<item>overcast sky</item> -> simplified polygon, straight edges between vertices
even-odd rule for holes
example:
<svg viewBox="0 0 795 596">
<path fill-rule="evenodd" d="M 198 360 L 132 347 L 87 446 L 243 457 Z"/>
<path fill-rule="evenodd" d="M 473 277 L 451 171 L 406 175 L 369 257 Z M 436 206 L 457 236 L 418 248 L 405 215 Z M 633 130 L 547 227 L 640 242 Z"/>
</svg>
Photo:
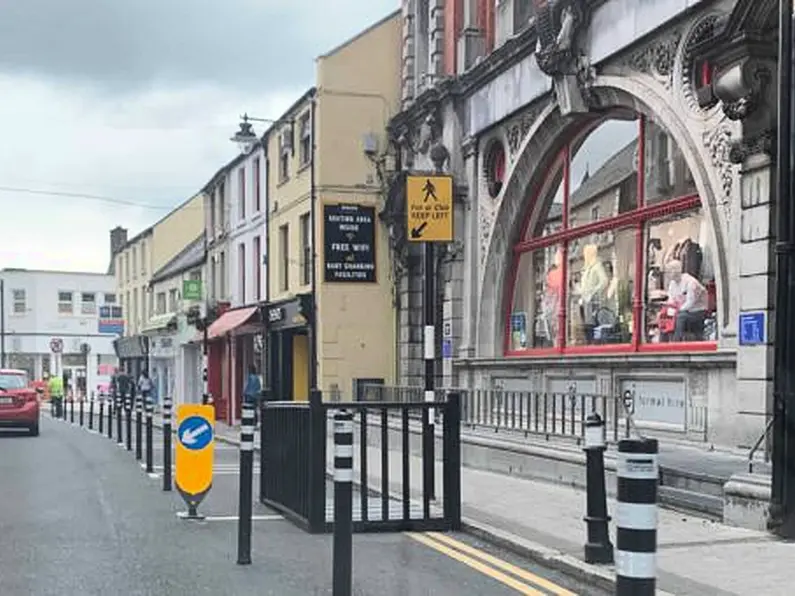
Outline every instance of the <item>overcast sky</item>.
<svg viewBox="0 0 795 596">
<path fill-rule="evenodd" d="M 200 189 L 211 175 L 237 152 L 230 139 L 243 112 L 265 118 L 278 117 L 314 80 L 314 59 L 397 8 L 398 0 L 222 0 L 0 0 L 0 268 L 15 267 L 102 271 L 108 266 L 110 228 L 120 224 L 136 234 Z M 76 195 L 102 196 L 116 202 Z"/>
</svg>

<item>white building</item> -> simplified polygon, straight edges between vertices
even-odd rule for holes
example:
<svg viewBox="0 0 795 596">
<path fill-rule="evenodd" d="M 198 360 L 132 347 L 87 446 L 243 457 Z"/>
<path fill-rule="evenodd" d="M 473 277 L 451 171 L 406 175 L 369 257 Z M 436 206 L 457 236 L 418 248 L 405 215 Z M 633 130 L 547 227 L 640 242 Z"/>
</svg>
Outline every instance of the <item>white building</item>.
<svg viewBox="0 0 795 596">
<path fill-rule="evenodd" d="M 195 327 L 188 324 L 188 312 L 192 309 L 198 310 L 203 298 L 203 285 L 205 258 L 205 237 L 203 233 L 159 270 L 154 272 L 147 290 L 153 298 L 154 310 L 141 332 L 149 337 L 149 359 L 148 368 L 155 387 L 155 398 L 158 402 L 165 396 L 169 396 L 177 403 L 200 403 L 202 393 L 201 370 L 201 346 L 194 341 L 197 335 Z"/>
<path fill-rule="evenodd" d="M 2 269 L 0 275 L 4 290 L 3 329 L 7 367 L 26 369 L 32 377 L 39 380 L 44 372 L 60 373 L 65 369 L 82 384 L 88 367 L 87 385 L 90 391 L 96 391 L 98 386 L 107 383 L 117 362 L 112 341 L 123 332 L 123 316 L 115 291 L 115 279 L 113 275 L 93 273 L 47 271 L 20 269 Z"/>
</svg>

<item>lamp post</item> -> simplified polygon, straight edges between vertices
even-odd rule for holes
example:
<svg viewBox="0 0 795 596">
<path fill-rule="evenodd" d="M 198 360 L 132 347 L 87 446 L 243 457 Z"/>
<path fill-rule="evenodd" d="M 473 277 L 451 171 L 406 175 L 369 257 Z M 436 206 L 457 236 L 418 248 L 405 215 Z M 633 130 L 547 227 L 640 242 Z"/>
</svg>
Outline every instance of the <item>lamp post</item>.
<svg viewBox="0 0 795 596">
<path fill-rule="evenodd" d="M 6 357 L 5 340 L 6 336 L 5 321 L 5 295 L 4 280 L 0 278 L 0 368 L 6 368 Z"/>
</svg>

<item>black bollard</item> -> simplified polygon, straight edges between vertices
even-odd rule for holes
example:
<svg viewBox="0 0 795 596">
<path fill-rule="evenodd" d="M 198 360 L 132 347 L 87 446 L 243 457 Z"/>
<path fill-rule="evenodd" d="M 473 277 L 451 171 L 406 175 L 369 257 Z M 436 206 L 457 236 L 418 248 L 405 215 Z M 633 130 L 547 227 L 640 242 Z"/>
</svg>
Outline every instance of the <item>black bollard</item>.
<svg viewBox="0 0 795 596">
<path fill-rule="evenodd" d="M 94 421 L 94 407 L 95 397 L 92 392 L 89 404 L 89 410 L 88 429 L 93 431 Z"/>
<path fill-rule="evenodd" d="M 171 418 L 172 420 L 172 403 L 170 397 L 165 397 L 163 401 L 162 421 L 163 429 L 163 491 L 172 491 L 172 460 L 171 456 L 172 426 Z"/>
<path fill-rule="evenodd" d="M 123 422 L 122 418 L 123 416 L 122 405 L 123 401 L 121 396 L 117 396 L 114 404 L 116 416 L 117 432 L 117 441 L 118 445 L 123 445 Z"/>
<path fill-rule="evenodd" d="M 146 462 L 146 472 L 150 474 L 154 472 L 153 465 L 153 415 L 154 407 L 150 398 L 147 398 L 145 407 L 146 411 L 146 426 L 145 431 L 146 453 L 145 464 Z"/>
<path fill-rule="evenodd" d="M 143 397 L 139 395 L 135 397 L 135 456 L 137 461 L 141 461 L 143 458 L 142 442 L 143 436 Z"/>
<path fill-rule="evenodd" d="M 74 403 L 74 397 L 70 398 L 70 423 L 74 424 L 75 420 Z"/>
<path fill-rule="evenodd" d="M 334 511 L 333 534 L 333 596 L 352 596 L 352 504 L 353 458 L 353 416 L 351 412 L 342 410 L 334 415 Z"/>
<path fill-rule="evenodd" d="M 81 397 L 78 402 L 79 416 L 79 424 L 81 427 L 84 426 L 84 401 Z"/>
<path fill-rule="evenodd" d="M 132 451 L 132 407 L 133 409 L 132 400 L 132 396 L 129 392 L 125 400 L 126 429 L 125 427 L 126 435 L 125 439 L 126 443 L 126 451 Z"/>
<path fill-rule="evenodd" d="M 585 562 L 590 563 L 613 563 L 613 547 L 610 541 L 608 526 L 610 518 L 607 511 L 607 506 L 604 463 L 605 442 L 604 437 L 604 422 L 600 416 L 594 412 L 586 418 L 585 425 L 586 483 L 586 507 L 587 541 L 585 545 Z"/>
<path fill-rule="evenodd" d="M 100 394 L 98 418 L 98 432 L 100 435 L 104 434 L 104 412 L 105 396 L 102 394 Z"/>
<path fill-rule="evenodd" d="M 615 596 L 654 596 L 656 587 L 657 511 L 658 472 L 658 442 L 654 439 L 628 439 L 618 442 L 617 478 L 616 589 Z"/>
<path fill-rule="evenodd" d="M 237 563 L 241 565 L 251 564 L 251 552 L 253 473 L 254 436 L 255 413 L 253 404 L 247 403 L 242 407 L 240 457 L 239 498 L 238 533 L 238 552 Z"/>
</svg>

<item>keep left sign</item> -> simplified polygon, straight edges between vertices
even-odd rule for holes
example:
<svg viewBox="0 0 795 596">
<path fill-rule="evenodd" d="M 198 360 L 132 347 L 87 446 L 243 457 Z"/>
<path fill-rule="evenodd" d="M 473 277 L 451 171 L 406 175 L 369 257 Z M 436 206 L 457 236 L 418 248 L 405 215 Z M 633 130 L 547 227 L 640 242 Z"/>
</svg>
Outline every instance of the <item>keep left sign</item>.
<svg viewBox="0 0 795 596">
<path fill-rule="evenodd" d="M 212 405 L 185 404 L 178 406 L 176 416 L 177 437 L 175 462 L 176 466 L 175 483 L 181 495 L 188 505 L 195 507 L 203 500 L 212 486 L 213 474 L 215 436 L 214 432 L 215 418 L 215 411 Z"/>
</svg>

